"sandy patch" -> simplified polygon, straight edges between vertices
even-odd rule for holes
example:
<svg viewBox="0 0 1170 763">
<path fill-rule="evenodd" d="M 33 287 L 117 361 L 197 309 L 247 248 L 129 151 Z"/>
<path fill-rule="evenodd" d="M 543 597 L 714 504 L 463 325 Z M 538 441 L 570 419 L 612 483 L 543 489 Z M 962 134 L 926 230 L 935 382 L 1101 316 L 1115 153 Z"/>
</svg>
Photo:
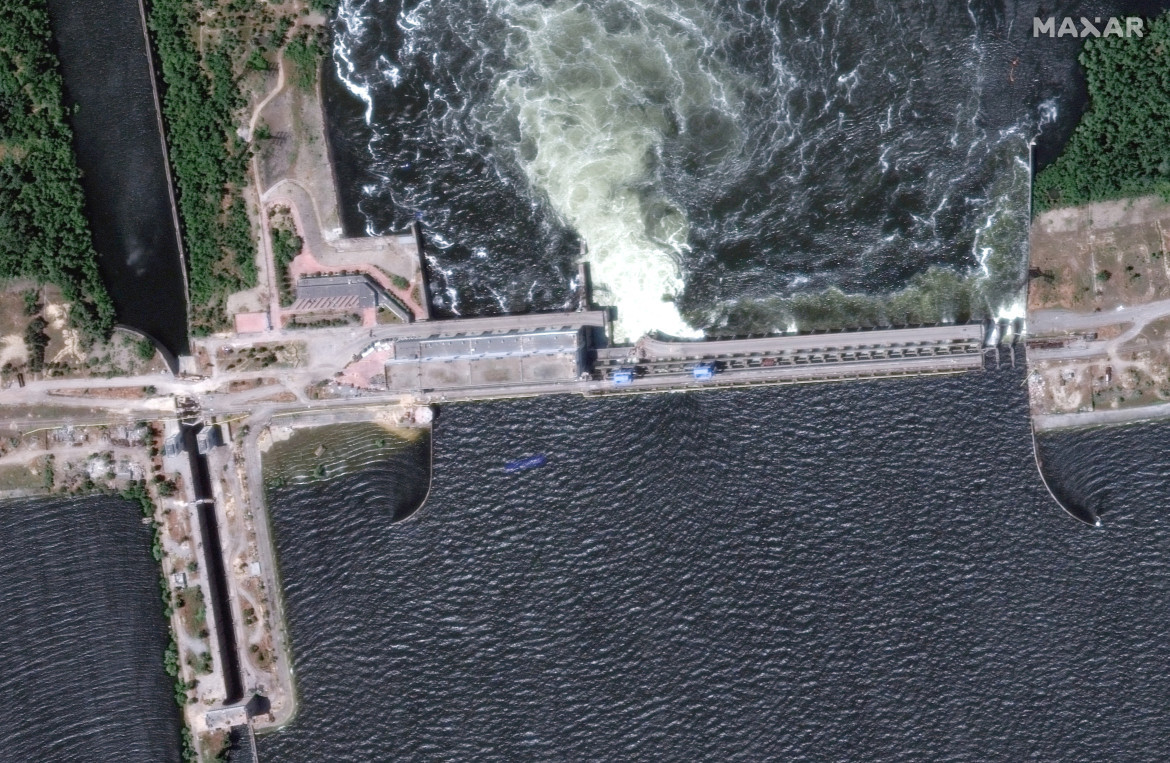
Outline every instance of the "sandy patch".
<svg viewBox="0 0 1170 763">
<path fill-rule="evenodd" d="M 28 362 L 28 352 L 22 337 L 17 334 L 11 334 L 0 337 L 0 366 L 11 362 L 14 366 L 19 366 Z"/>
</svg>

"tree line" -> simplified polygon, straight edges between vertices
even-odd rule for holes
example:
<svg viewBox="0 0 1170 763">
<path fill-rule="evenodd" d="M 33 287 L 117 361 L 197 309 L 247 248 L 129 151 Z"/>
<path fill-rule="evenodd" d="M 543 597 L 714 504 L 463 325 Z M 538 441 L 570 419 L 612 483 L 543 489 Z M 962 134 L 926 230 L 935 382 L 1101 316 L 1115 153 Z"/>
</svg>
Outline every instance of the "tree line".
<svg viewBox="0 0 1170 763">
<path fill-rule="evenodd" d="M 199 4 L 190 0 L 155 0 L 150 4 L 148 21 L 162 66 L 162 77 L 165 84 L 162 103 L 187 257 L 193 333 L 200 336 L 218 328 L 224 322 L 223 307 L 227 294 L 256 284 L 255 247 L 245 205 L 241 194 L 250 155 L 249 146 L 235 134 L 234 114 L 244 103 L 228 52 L 211 42 L 202 58 L 196 40 Z"/>
<path fill-rule="evenodd" d="M 1079 59 L 1088 83 L 1089 105 L 1059 158 L 1036 176 L 1033 188 L 1034 212 L 1065 206 L 1150 194 L 1170 196 L 1170 12 L 1147 23 L 1145 36 L 1088 38 Z"/>
<path fill-rule="evenodd" d="M 20 3 L 9 3 L 0 18 L 0 279 L 29 278 L 57 285 L 71 306 L 70 319 L 87 341 L 107 337 L 114 324 L 114 305 L 98 271 L 97 258 L 84 208 L 84 198 L 65 106 L 59 62 L 51 50 L 49 19 L 44 0 L 24 0 Z"/>
</svg>

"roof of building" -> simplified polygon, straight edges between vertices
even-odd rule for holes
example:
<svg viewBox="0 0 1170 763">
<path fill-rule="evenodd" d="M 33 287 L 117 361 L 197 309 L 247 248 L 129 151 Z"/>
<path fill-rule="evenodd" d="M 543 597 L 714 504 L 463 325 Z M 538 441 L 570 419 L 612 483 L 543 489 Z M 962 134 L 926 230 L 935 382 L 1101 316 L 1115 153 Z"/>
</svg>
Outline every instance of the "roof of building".
<svg viewBox="0 0 1170 763">
<path fill-rule="evenodd" d="M 379 284 L 364 273 L 350 275 L 332 275 L 302 276 L 296 283 L 297 298 L 294 304 L 289 308 L 289 312 L 349 311 L 381 307 L 388 309 L 404 321 L 410 321 L 414 316 Z"/>
<path fill-rule="evenodd" d="M 395 344 L 395 356 L 393 361 L 444 360 L 467 358 L 479 359 L 495 357 L 545 355 L 576 354 L 582 346 L 582 339 L 580 330 L 550 330 L 533 332 L 399 340 Z"/>
</svg>

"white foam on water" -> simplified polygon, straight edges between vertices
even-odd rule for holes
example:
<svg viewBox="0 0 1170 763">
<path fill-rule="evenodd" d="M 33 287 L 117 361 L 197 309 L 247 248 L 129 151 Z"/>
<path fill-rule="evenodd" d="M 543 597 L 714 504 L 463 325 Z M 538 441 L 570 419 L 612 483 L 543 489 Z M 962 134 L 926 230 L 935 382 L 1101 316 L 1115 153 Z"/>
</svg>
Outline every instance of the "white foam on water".
<svg viewBox="0 0 1170 763">
<path fill-rule="evenodd" d="M 339 22 L 345 25 L 347 34 L 337 35 L 334 47 L 334 67 L 338 78 L 347 89 L 365 104 L 365 121 L 367 125 L 372 125 L 373 101 L 369 85 L 361 81 L 352 58 L 352 53 L 345 40 L 359 38 L 365 28 L 366 20 L 364 3 L 356 2 L 343 2 L 338 6 L 336 15 Z"/>
<path fill-rule="evenodd" d="M 1039 118 L 1037 128 L 1041 128 L 1050 123 L 1054 123 L 1059 115 L 1058 101 L 1055 97 L 1043 101 L 1039 106 Z"/>
<path fill-rule="evenodd" d="M 990 189 L 991 195 L 985 208 L 986 214 L 974 237 L 972 253 L 977 265 L 971 275 L 978 280 L 985 299 L 987 312 L 999 319 L 1013 320 L 1024 316 L 1026 302 L 1023 279 L 1025 245 L 1029 223 L 1026 210 L 1029 191 L 1030 170 L 1027 160 L 1027 144 L 1019 127 L 1002 132 L 999 147 L 1007 159 L 999 164 L 998 176 Z"/>
<path fill-rule="evenodd" d="M 1000 306 L 995 317 L 996 321 L 1012 321 L 1026 318 L 1026 300 L 1022 297 L 1020 297 L 1009 303 Z"/>
<path fill-rule="evenodd" d="M 688 250 L 689 225 L 684 212 L 654 180 L 654 169 L 665 138 L 689 130 L 688 117 L 719 120 L 717 151 L 734 150 L 742 139 L 734 120 L 737 101 L 730 75 L 720 71 L 708 48 L 720 35 L 702 5 L 685 1 L 655 0 L 612 2 L 599 8 L 562 0 L 550 3 L 501 2 L 498 11 L 509 27 L 507 53 L 514 67 L 497 80 L 494 134 L 501 135 L 504 123 L 519 127 L 519 142 L 511 146 L 528 179 L 586 242 L 597 301 L 617 306 L 615 333 L 619 339 L 632 339 L 652 330 L 683 338 L 700 335 L 683 320 L 672 300 L 684 287 L 680 263 Z"/>
</svg>

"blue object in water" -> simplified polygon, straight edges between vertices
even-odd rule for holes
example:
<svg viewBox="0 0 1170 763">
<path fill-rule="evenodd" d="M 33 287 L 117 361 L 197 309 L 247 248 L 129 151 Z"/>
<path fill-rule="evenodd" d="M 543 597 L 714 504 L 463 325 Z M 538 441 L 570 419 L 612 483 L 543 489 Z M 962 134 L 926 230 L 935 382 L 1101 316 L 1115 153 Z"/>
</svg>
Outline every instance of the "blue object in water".
<svg viewBox="0 0 1170 763">
<path fill-rule="evenodd" d="M 634 372 L 630 369 L 621 369 L 614 372 L 612 376 L 612 384 L 619 386 L 632 384 L 634 377 Z"/>
<path fill-rule="evenodd" d="M 514 472 L 526 469 L 535 468 L 545 465 L 547 460 L 544 454 L 538 454 L 536 455 L 511 461 L 505 465 L 506 472 Z"/>
</svg>

